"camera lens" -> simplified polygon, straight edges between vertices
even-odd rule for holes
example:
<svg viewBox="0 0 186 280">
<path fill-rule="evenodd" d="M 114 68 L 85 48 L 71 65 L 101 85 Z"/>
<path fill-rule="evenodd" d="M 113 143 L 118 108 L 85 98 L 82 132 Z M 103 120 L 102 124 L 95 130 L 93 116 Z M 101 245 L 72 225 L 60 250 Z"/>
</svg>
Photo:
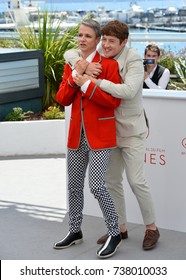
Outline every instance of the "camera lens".
<svg viewBox="0 0 186 280">
<path fill-rule="evenodd" d="M 147 62 L 147 64 L 154 64 L 155 60 L 153 59 L 148 59 Z"/>
</svg>

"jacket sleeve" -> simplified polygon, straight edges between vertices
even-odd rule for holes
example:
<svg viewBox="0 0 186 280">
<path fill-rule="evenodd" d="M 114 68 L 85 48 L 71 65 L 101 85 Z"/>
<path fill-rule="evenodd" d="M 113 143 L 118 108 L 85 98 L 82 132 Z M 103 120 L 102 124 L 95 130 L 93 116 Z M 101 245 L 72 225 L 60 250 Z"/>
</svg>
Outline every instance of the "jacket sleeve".
<svg viewBox="0 0 186 280">
<path fill-rule="evenodd" d="M 79 88 L 74 82 L 72 76 L 72 71 L 69 65 L 67 63 L 64 67 L 64 73 L 62 79 L 62 81 L 59 87 L 59 89 L 56 95 L 56 101 L 60 104 L 64 106 L 68 106 L 73 103 L 74 97 L 76 93 Z"/>
<path fill-rule="evenodd" d="M 117 97 L 123 99 L 133 99 L 135 96 L 143 86 L 144 69 L 141 57 L 138 54 L 134 53 L 133 55 L 131 54 L 126 57 L 126 61 L 124 65 L 125 65 L 126 69 L 121 69 L 120 71 L 120 75 L 122 79 L 123 83 L 121 84 L 114 84 L 113 82 L 106 80 L 107 79 L 98 80 L 97 85 L 103 90 L 111 94 L 112 96 Z"/>
<path fill-rule="evenodd" d="M 111 108 L 115 109 L 116 108 L 120 105 L 121 99 L 118 97 L 114 97 L 111 95 L 106 91 L 105 91 L 96 85 L 92 82 L 91 82 L 85 94 L 85 97 L 98 104 L 102 106 Z M 117 84 L 121 82 L 121 79 L 119 73 L 118 64 L 117 62 L 113 60 L 109 60 L 106 66 L 107 67 L 103 67 L 102 75 L 107 79 L 113 83 L 117 83 Z"/>
<path fill-rule="evenodd" d="M 85 97 L 89 99 L 93 102 L 104 107 L 112 108 L 113 109 L 117 108 L 120 104 L 121 100 L 120 98 L 116 98 L 100 89 L 98 86 L 91 82 L 89 86 L 86 95 L 85 93 Z"/>
<path fill-rule="evenodd" d="M 78 49 L 69 49 L 71 50 L 67 50 L 64 54 L 64 58 L 67 64 L 69 64 L 72 69 L 73 69 L 75 64 L 78 60 L 83 59 L 80 57 L 80 53 Z"/>
</svg>

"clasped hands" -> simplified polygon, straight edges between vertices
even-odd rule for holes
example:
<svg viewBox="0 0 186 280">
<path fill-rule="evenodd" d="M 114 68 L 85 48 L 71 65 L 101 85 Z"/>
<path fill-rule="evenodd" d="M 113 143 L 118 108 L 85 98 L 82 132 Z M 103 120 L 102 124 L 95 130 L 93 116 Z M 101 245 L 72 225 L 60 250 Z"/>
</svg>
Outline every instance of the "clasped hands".
<svg viewBox="0 0 186 280">
<path fill-rule="evenodd" d="M 75 64 L 74 68 L 77 72 L 76 76 L 73 79 L 76 84 L 81 87 L 86 81 L 90 80 L 94 83 L 96 83 L 97 79 L 96 79 L 102 71 L 102 67 L 101 64 L 97 63 L 98 62 L 93 62 L 89 63 L 88 61 L 84 60 L 80 60 Z"/>
</svg>

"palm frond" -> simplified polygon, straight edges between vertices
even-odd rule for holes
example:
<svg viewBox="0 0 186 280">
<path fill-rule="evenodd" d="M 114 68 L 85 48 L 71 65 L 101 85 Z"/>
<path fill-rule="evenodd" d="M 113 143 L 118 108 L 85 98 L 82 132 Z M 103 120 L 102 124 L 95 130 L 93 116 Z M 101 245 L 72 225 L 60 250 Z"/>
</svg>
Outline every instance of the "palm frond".
<svg viewBox="0 0 186 280">
<path fill-rule="evenodd" d="M 69 49 L 77 47 L 77 36 L 79 24 L 73 28 L 69 28 L 64 31 L 62 31 L 61 27 L 62 19 L 57 20 L 48 13 L 48 10 L 41 14 L 39 11 L 38 14 L 38 26 L 35 25 L 27 27 L 21 27 L 17 28 L 17 30 L 22 46 L 27 49 L 42 49 L 44 52 L 44 66 L 45 88 L 45 94 L 43 98 L 43 110 L 55 104 L 55 96 L 60 84 L 61 80 L 63 74 L 65 61 L 63 57 L 64 53 Z"/>
</svg>

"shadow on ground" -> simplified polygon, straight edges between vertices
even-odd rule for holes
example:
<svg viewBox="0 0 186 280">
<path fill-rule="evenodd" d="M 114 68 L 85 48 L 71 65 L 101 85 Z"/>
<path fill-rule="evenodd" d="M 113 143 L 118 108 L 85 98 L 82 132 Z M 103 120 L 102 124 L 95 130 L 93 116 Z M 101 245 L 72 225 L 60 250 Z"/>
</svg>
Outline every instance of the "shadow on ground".
<svg viewBox="0 0 186 280">
<path fill-rule="evenodd" d="M 0 256 L 1 260 L 88 260 L 97 260 L 96 252 L 100 246 L 95 243 L 99 236 L 106 232 L 105 224 L 103 219 L 91 216 L 84 215 L 82 227 L 84 238 L 83 243 L 69 247 L 71 248 L 60 250 L 53 250 L 53 243 L 64 237 L 68 231 L 68 216 L 65 209 L 54 208 L 22 203 L 17 203 L 10 201 L 4 201 L 0 200 L 0 222 L 1 226 L 0 237 Z M 161 238 L 157 247 L 150 251 L 142 251 L 142 243 L 144 232 L 144 225 L 128 224 L 129 239 L 123 241 L 117 253 L 111 258 L 117 260 L 169 260 L 173 259 L 178 260 L 186 260 L 186 234 L 179 232 L 162 229 L 160 229 Z"/>
</svg>

